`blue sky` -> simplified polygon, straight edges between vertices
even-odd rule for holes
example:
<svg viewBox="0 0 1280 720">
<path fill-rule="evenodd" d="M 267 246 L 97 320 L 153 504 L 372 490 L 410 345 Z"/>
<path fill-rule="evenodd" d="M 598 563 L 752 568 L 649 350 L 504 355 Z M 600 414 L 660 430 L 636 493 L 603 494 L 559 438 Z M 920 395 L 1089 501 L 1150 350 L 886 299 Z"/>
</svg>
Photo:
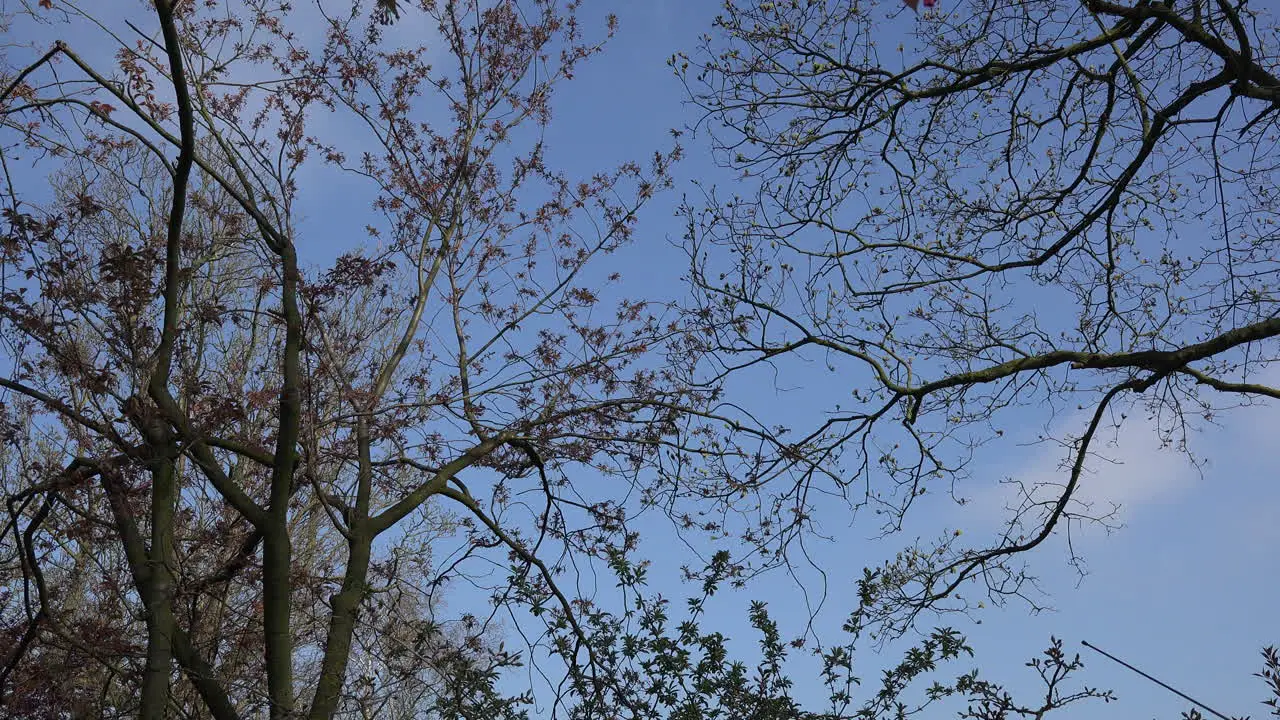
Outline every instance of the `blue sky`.
<svg viewBox="0 0 1280 720">
<path fill-rule="evenodd" d="M 1096 464 L 1081 490 L 1093 500 L 1122 502 L 1124 527 L 1111 534 L 1088 528 L 1073 539 L 1090 570 L 1083 579 L 1069 564 L 1063 538 L 1041 548 L 1032 559 L 1054 611 L 1031 615 L 1019 604 L 984 611 L 980 626 L 952 621 L 970 637 L 986 675 L 1034 691 L 1022 663 L 1045 646 L 1050 633 L 1066 639 L 1069 649 L 1089 640 L 1230 715 L 1261 715 L 1262 684 L 1255 677 L 1260 646 L 1280 642 L 1280 627 L 1267 599 L 1280 593 L 1280 524 L 1274 519 L 1280 504 L 1273 439 L 1280 434 L 1280 406 L 1233 411 L 1193 440 L 1193 449 L 1207 461 L 1199 471 L 1173 450 L 1162 450 L 1141 417 L 1133 417 L 1106 453 L 1116 464 Z M 621 17 L 619 35 L 605 53 L 588 65 L 561 92 L 548 136 L 549 164 L 585 174 L 648 154 L 669 144 L 668 130 L 693 120 L 682 104 L 683 90 L 664 63 L 671 52 L 692 48 L 720 3 L 709 0 L 654 0 L 604 4 Z M 678 186 L 645 209 L 635 245 L 614 256 L 630 293 L 674 297 L 682 293 L 683 255 L 674 245 L 684 230 L 673 209 L 694 178 L 726 184 L 734 180 L 713 165 L 702 137 L 685 137 L 687 159 L 676 169 Z M 930 535 L 940 527 L 960 527 L 967 533 L 990 532 L 1000 524 L 1000 479 L 1050 477 L 1061 458 L 1055 450 L 1040 445 L 998 457 L 979 455 L 968 494 L 977 500 L 962 512 L 945 503 L 919 506 L 907 531 Z M 852 602 L 853 582 L 863 566 L 875 564 L 898 549 L 897 539 L 877 540 L 875 523 L 849 524 L 839 517 L 828 517 L 823 526 L 835 539 L 808 545 L 828 577 L 827 601 L 818 628 L 836 628 Z M 1056 715 L 1062 718 L 1175 718 L 1187 703 L 1104 659 L 1086 652 L 1085 683 L 1115 689 L 1121 701 L 1112 705 L 1088 704 Z M 342 182 L 302 188 L 302 211 L 310 220 L 317 241 L 306 248 L 305 260 L 320 265 L 362 237 L 361 205 Z M 749 599 L 766 599 L 787 636 L 799 635 L 808 614 L 800 587 L 776 574 L 737 594 L 718 597 L 713 615 L 745 654 L 754 647 L 744 612 Z M 835 376 L 814 372 L 805 386 L 785 391 L 753 383 L 751 403 L 773 408 L 781 422 L 804 423 L 820 416 L 826 396 L 848 393 Z M 694 590 L 676 583 L 674 569 L 688 559 L 682 547 L 665 535 L 663 523 L 652 522 L 644 552 L 656 562 L 653 588 L 678 599 Z M 905 35 L 916 16 L 906 11 L 886 20 L 886 36 Z M 405 38 L 415 33 L 414 14 L 409 10 L 396 31 Z M 1084 424 L 1082 416 L 1058 417 L 1057 431 Z M 1028 427 L 1045 420 L 1026 410 Z"/>
<path fill-rule="evenodd" d="M 1052 633 L 1084 653 L 1083 682 L 1116 690 L 1118 704 L 1088 703 L 1058 714 L 1064 718 L 1175 718 L 1188 704 L 1078 644 L 1086 639 L 1229 715 L 1262 716 L 1259 648 L 1280 641 L 1280 626 L 1270 608 L 1280 589 L 1280 524 L 1275 519 L 1280 500 L 1271 441 L 1280 429 L 1280 407 L 1235 410 L 1192 439 L 1192 448 L 1205 462 L 1199 470 L 1175 450 L 1164 450 L 1142 414 L 1135 414 L 1102 454 L 1116 463 L 1094 463 L 1080 490 L 1091 500 L 1122 503 L 1122 528 L 1110 534 L 1088 527 L 1073 538 L 1089 569 L 1084 578 L 1069 564 L 1065 538 L 1041 547 L 1032 559 L 1053 610 L 1033 615 L 1021 604 L 986 610 L 978 626 L 951 619 L 971 640 L 985 673 L 1016 688 L 1037 689 L 1022 663 L 1040 651 Z M 683 91 L 664 63 L 673 51 L 691 48 L 720 4 L 715 2 L 658 2 L 610 4 L 622 21 L 616 42 L 562 91 L 557 119 L 548 135 L 554 153 L 573 168 L 619 160 L 661 146 L 668 130 L 693 119 L 680 105 Z M 683 257 L 667 245 L 684 231 L 669 210 L 694 178 L 728 184 L 734 180 L 713 166 L 702 138 L 686 138 L 687 160 L 677 169 L 678 189 L 650 207 L 627 264 L 630 285 L 679 289 Z M 1001 521 L 999 479 L 1051 477 L 1061 458 L 1058 450 L 1036 445 L 1015 456 L 980 454 L 973 471 L 975 502 L 961 511 L 944 504 L 920 507 L 910 526 L 929 536 L 940 526 L 964 528 L 965 532 L 993 531 Z M 848 527 L 832 518 L 824 527 L 836 540 L 808 545 L 829 575 L 829 594 L 823 618 L 834 630 L 852 602 L 853 582 L 863 564 L 875 564 L 897 550 L 895 540 L 877 541 L 873 522 Z M 781 576 L 772 576 L 733 597 L 719 597 L 717 619 L 744 618 L 749 598 L 766 599 L 787 633 L 800 634 L 807 614 L 801 589 Z M 772 407 L 788 421 L 814 420 L 823 410 L 821 399 L 848 391 L 827 374 L 806 374 L 822 383 L 780 392 L 755 383 L 755 404 Z M 906 35 L 916 16 L 906 11 L 887 21 L 886 37 Z M 676 556 L 681 547 L 654 539 L 648 551 L 659 563 L 663 549 Z M 1059 416 L 1054 430 L 1083 428 L 1084 416 Z M 672 597 L 685 596 L 691 589 L 655 580 L 655 586 Z M 1047 421 L 1028 410 L 1025 419 L 1032 427 Z M 748 653 L 755 638 L 738 646 Z"/>
</svg>

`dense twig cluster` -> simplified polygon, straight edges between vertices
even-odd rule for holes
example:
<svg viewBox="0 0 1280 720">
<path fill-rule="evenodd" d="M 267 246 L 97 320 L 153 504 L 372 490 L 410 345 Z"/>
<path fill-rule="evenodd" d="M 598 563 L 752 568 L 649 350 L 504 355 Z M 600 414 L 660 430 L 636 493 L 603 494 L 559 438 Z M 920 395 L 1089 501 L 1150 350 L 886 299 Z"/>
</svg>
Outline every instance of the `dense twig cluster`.
<svg viewBox="0 0 1280 720">
<path fill-rule="evenodd" d="M 969 465 L 978 447 L 990 455 L 1010 443 L 1058 440 L 1066 452 L 1061 481 L 1051 488 L 1021 487 L 1008 530 L 989 545 L 966 546 L 952 537 L 905 555 L 881 587 L 884 622 L 899 632 L 922 608 L 966 608 L 955 593 L 967 579 L 979 579 L 994 598 L 1028 594 L 1032 579 L 1015 558 L 1078 521 L 1108 522 L 1110 512 L 1075 500 L 1089 461 L 1128 414 L 1146 411 L 1168 444 L 1185 448 L 1186 430 L 1229 405 L 1280 397 L 1263 376 L 1279 350 L 1276 144 L 1280 99 L 1273 17 L 1246 2 L 1147 2 L 982 0 L 927 13 L 899 40 L 892 37 L 894 8 L 874 3 L 798 0 L 728 3 L 698 52 L 673 56 L 672 64 L 705 114 L 699 125 L 718 147 L 721 162 L 744 176 L 730 197 L 708 187 L 705 203 L 687 207 L 691 278 L 700 292 L 688 315 L 705 333 L 706 370 L 713 378 L 773 366 L 784 379 L 803 362 L 824 364 L 849 391 L 816 428 L 796 429 L 793 443 L 769 445 L 747 471 L 764 494 L 788 498 L 795 518 L 809 515 L 810 498 L 835 496 L 882 513 L 891 532 L 925 492 L 970 496 Z"/>
</svg>

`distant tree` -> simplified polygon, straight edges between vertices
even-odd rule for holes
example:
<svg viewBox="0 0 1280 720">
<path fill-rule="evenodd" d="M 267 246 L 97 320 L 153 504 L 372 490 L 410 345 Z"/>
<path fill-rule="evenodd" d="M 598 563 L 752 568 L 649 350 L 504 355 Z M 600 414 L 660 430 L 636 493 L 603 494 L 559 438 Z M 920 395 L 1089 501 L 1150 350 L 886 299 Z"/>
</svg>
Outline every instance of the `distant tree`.
<svg viewBox="0 0 1280 720">
<path fill-rule="evenodd" d="M 632 592 L 633 602 L 620 614 L 597 612 L 588 616 L 600 659 L 618 681 L 601 693 L 578 692 L 586 700 L 568 709 L 573 720 L 667 718 L 674 720 L 709 720 L 736 718 L 759 720 L 882 720 L 950 716 L 980 720 L 1042 717 L 1085 700 L 1113 700 L 1111 692 L 1076 685 L 1072 674 L 1084 666 L 1078 656 L 1069 656 L 1056 638 L 1041 656 L 1026 663 L 1041 680 L 1031 699 L 1017 699 L 1000 685 L 985 679 L 977 668 L 955 668 L 974 655 L 962 634 L 950 628 L 936 628 L 903 654 L 902 660 L 877 672 L 879 683 L 862 682 L 871 672 L 863 669 L 858 650 L 864 639 L 870 599 L 865 582 L 859 586 L 864 601 L 849 614 L 838 637 L 825 638 L 810 648 L 801 640 L 787 641 L 764 603 L 751 602 L 748 621 L 759 638 L 754 663 L 732 655 L 726 635 L 703 627 L 708 603 L 724 581 L 736 574 L 727 551 L 714 555 L 703 578 L 702 593 L 686 600 L 687 612 L 677 617 L 671 602 L 642 593 L 647 566 L 615 558 L 614 566 L 623 587 Z M 810 655 L 816 666 L 807 679 L 822 690 L 796 691 L 795 655 Z"/>
<path fill-rule="evenodd" d="M 1081 521 L 1107 521 L 1112 510 L 1079 502 L 1082 471 L 1126 417 L 1145 415 L 1169 446 L 1186 449 L 1187 432 L 1230 407 L 1280 398 L 1271 370 L 1280 352 L 1280 172 L 1280 59 L 1273 8 L 1245 1 L 973 0 L 942 4 L 918 17 L 894 3 L 831 0 L 729 1 L 696 51 L 673 57 L 723 165 L 742 174 L 742 182 L 688 207 L 688 248 L 697 298 L 688 315 L 704 336 L 704 367 L 718 379 L 768 362 L 790 383 L 790 361 L 819 362 L 846 391 L 813 426 L 767 443 L 738 473 L 797 519 L 775 525 L 780 543 L 802 526 L 817 497 L 837 496 L 885 515 L 890 532 L 925 492 L 966 497 L 971 460 L 995 457 L 1007 443 L 1053 440 L 1065 450 L 1061 478 L 1038 488 L 1012 477 L 1017 498 L 1007 530 L 990 543 L 950 533 L 905 553 L 878 573 L 876 620 L 900 632 L 924 609 L 963 611 L 989 598 L 1034 597 L 1022 555 Z M 1072 422 L 1064 438 L 1055 423 Z"/>
</svg>

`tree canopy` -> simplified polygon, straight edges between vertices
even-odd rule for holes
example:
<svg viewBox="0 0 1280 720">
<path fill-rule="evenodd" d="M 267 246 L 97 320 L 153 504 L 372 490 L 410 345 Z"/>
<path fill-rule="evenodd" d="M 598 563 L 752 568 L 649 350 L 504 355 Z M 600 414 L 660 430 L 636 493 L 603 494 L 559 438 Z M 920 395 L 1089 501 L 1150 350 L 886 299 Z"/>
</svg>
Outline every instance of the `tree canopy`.
<svg viewBox="0 0 1280 720">
<path fill-rule="evenodd" d="M 1020 699 L 971 666 L 962 631 L 928 624 L 981 598 L 1033 597 L 1021 557 L 1068 523 L 1107 519 L 1075 497 L 1080 477 L 1102 434 L 1144 410 L 1172 443 L 1229 406 L 1280 398 L 1264 377 L 1278 350 L 1275 141 L 1280 103 L 1273 19 L 1244 2 L 1133 3 L 984 0 L 925 10 L 897 51 L 876 42 L 897 3 L 728 1 L 701 45 L 671 59 L 698 116 L 666 144 L 612 167 L 558 168 L 548 145 L 562 87 L 607 47 L 618 21 L 577 0 L 452 0 L 321 2 L 155 0 L 123 11 L 77 0 L 47 0 L 0 12 L 2 21 L 51 30 L 51 45 L 6 47 L 0 69 L 3 232 L 0 236 L 0 494 L 0 708 L 11 717 L 756 718 L 1040 717 L 1070 704 L 1113 697 L 1077 678 L 1081 660 L 1056 639 L 1028 666 L 1041 687 Z M 962 496 L 973 458 L 1025 439 L 1023 414 L 1082 411 L 1054 486 L 1026 488 L 998 543 L 973 545 L 950 529 L 861 574 L 839 637 L 788 641 L 763 602 L 749 608 L 757 654 L 741 658 L 706 611 L 712 595 L 786 568 L 815 528 L 814 513 L 875 508 L 891 533 L 925 492 Z M 680 208 L 689 287 L 674 300 L 627 286 L 614 253 L 646 238 L 642 210 L 686 187 L 677 174 L 685 142 L 706 143 L 739 181 L 689 194 Z M 762 366 L 786 375 L 816 357 L 841 381 L 841 398 L 804 428 L 781 423 L 738 387 Z M 652 591 L 640 512 L 717 551 L 688 567 L 684 605 Z M 856 653 L 911 631 L 919 642 L 864 688 Z M 817 662 L 823 698 L 798 693 L 790 662 L 800 653 Z M 325 198 L 327 217 L 306 217 L 307 196 Z M 617 591 L 606 599 L 583 588 L 586 576 Z M 1279 669 L 1271 650 L 1261 677 L 1274 687 Z"/>
<path fill-rule="evenodd" d="M 953 534 L 906 554 L 881 579 L 881 621 L 901 632 L 923 608 L 963 610 L 981 597 L 1033 596 L 1019 557 L 1071 523 L 1108 521 L 1109 509 L 1082 505 L 1074 496 L 1089 458 L 1103 450 L 1106 436 L 1135 415 L 1154 422 L 1168 445 L 1188 450 L 1187 433 L 1230 407 L 1280 398 L 1272 373 L 1279 346 L 1276 136 L 1280 114 L 1275 17 L 1250 3 L 975 0 L 926 12 L 902 40 L 885 41 L 886 7 L 878 2 L 728 2 L 698 49 L 672 57 L 722 163 L 744 179 L 734 188 L 705 188 L 705 202 L 689 204 L 687 242 L 707 365 L 723 375 L 792 358 L 821 359 L 849 393 L 760 466 L 758 476 L 787 477 L 784 485 L 844 496 L 853 507 L 874 506 L 894 529 L 919 496 L 929 491 L 965 496 L 971 461 L 1021 442 L 1055 440 L 1065 449 L 1061 475 L 1051 486 L 1022 486 L 1007 530 L 991 545 L 973 545 Z M 1066 437 L 1032 435 L 1058 415 L 1083 411 Z M 955 597 L 968 581 L 978 581 L 986 592 Z"/>
</svg>

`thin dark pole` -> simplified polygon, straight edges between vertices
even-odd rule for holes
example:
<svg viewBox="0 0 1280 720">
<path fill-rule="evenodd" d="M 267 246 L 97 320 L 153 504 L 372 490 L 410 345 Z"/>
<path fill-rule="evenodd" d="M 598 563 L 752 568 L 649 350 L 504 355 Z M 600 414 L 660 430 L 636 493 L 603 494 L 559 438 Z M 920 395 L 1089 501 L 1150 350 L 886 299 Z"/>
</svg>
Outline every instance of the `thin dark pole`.
<svg viewBox="0 0 1280 720">
<path fill-rule="evenodd" d="M 1081 641 L 1083 645 L 1103 655 L 1166 689 L 1173 693 L 1223 720 L 1233 720 L 1233 719 L 1178 690 L 1128 663 L 1085 641 Z"/>
</svg>

